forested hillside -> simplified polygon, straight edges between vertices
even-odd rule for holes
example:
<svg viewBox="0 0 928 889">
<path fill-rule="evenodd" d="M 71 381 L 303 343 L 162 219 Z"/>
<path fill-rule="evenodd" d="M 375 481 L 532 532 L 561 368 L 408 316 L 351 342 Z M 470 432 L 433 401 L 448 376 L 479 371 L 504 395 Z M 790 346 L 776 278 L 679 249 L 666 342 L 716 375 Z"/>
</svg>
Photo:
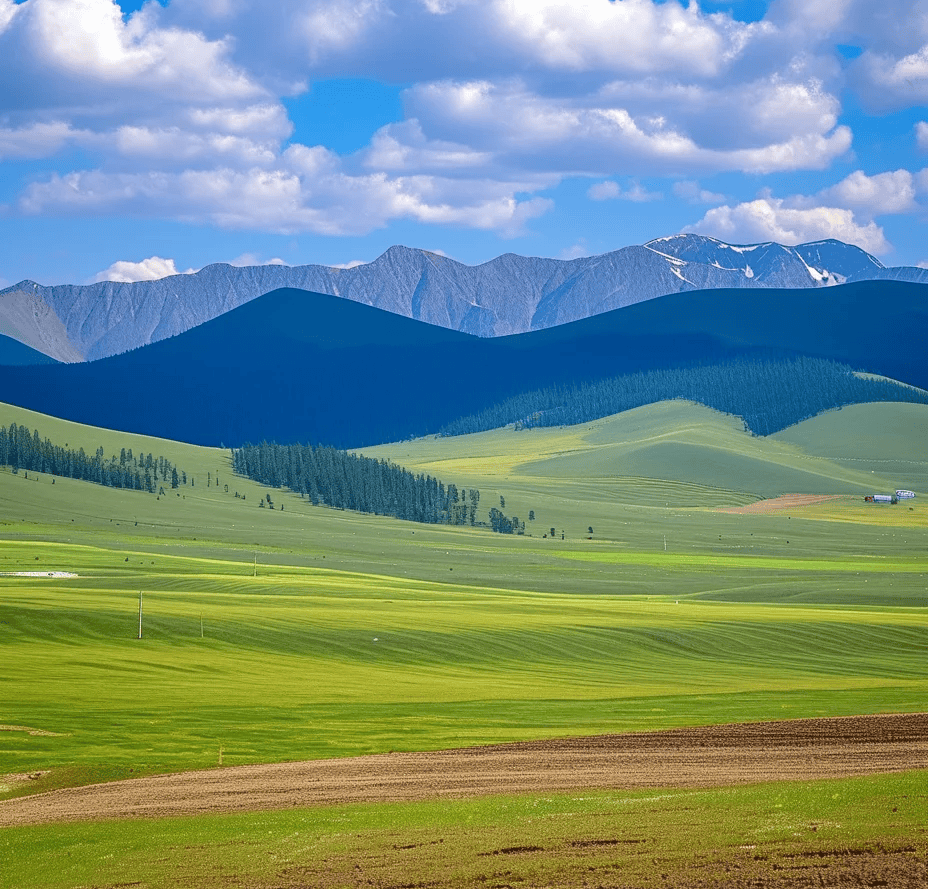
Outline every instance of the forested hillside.
<svg viewBox="0 0 928 889">
<path fill-rule="evenodd" d="M 743 291 L 724 290 L 674 294 L 558 327 L 514 336 L 485 339 L 422 323 L 336 297 L 291 290 L 273 292 L 179 336 L 125 354 L 94 362 L 54 366 L 0 367 L 0 400 L 77 422 L 199 444 L 237 446 L 247 441 L 308 442 L 351 448 L 429 434 L 539 388 L 553 389 L 551 398 L 527 402 L 507 422 L 557 407 L 564 393 L 592 393 L 602 381 L 630 375 L 673 371 L 665 385 L 654 385 L 648 398 L 709 398 L 682 376 L 687 368 L 776 361 L 808 356 L 928 388 L 928 364 L 923 339 L 928 326 L 928 286 L 895 282 L 868 282 L 819 289 L 750 291 L 750 306 Z M 765 381 L 743 387 L 736 373 L 724 382 L 706 380 L 699 385 L 726 389 L 724 400 L 705 402 L 746 418 L 751 429 L 761 434 L 843 402 L 884 398 L 875 387 L 848 395 L 833 372 L 825 375 L 835 384 L 830 394 L 822 390 L 818 367 L 797 363 L 789 373 L 766 371 Z M 612 401 L 608 413 L 642 401 Z M 919 400 L 913 389 L 896 392 L 899 399 Z"/>
<path fill-rule="evenodd" d="M 377 460 L 327 447 L 269 444 L 265 442 L 259 445 L 246 445 L 235 450 L 233 460 L 235 472 L 272 487 L 286 487 L 318 504 L 432 524 L 475 525 L 480 493 L 475 489 L 459 491 L 453 483 L 448 485 L 428 475 L 413 474 L 401 467 L 383 460 Z M 274 505 L 267 495 L 268 506 Z"/>
<path fill-rule="evenodd" d="M 758 435 L 769 435 L 822 412 L 847 405 L 872 402 L 903 402 L 928 403 L 928 393 L 886 380 L 860 377 L 849 366 L 822 359 L 798 357 L 778 360 L 736 360 L 724 364 L 646 371 L 578 385 L 546 387 L 523 393 L 475 414 L 445 425 L 440 431 L 443 435 L 458 435 L 489 430 L 513 423 L 525 428 L 578 424 L 653 403 L 676 398 L 687 399 L 742 418 L 746 429 Z"/>
<path fill-rule="evenodd" d="M 188 483 L 188 475 L 162 456 L 141 452 L 135 455 L 131 449 L 122 448 L 120 454 L 107 456 L 102 445 L 92 454 L 87 454 L 83 448 L 74 449 L 52 443 L 48 438 L 41 438 L 37 429 L 30 432 L 26 426 L 11 424 L 10 427 L 0 426 L 0 466 L 10 466 L 15 471 L 33 471 L 61 477 L 94 482 L 108 487 L 133 489 L 153 493 L 167 485 L 172 489 Z"/>
</svg>

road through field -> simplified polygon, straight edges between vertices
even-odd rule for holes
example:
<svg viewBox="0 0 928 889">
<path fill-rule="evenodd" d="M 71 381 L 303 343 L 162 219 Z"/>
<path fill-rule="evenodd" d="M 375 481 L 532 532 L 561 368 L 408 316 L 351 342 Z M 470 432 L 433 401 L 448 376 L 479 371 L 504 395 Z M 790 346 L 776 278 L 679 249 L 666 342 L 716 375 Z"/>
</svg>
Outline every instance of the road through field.
<svg viewBox="0 0 928 889">
<path fill-rule="evenodd" d="M 82 820 L 185 815 L 263 810 L 365 801 L 403 801 L 499 794 L 652 787 L 710 787 L 779 780 L 809 780 L 928 768 L 928 713 L 800 720 L 686 728 L 655 732 L 548 740 L 420 753 L 397 753 L 336 759 L 221 768 L 72 788 L 0 802 L 0 826 Z"/>
</svg>

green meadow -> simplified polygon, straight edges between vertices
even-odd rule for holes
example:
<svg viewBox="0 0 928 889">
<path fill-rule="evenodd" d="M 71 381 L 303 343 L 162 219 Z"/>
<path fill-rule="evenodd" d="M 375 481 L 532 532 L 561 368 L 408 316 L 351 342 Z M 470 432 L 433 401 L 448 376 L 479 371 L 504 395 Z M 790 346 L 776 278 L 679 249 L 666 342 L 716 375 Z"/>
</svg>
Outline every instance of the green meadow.
<svg viewBox="0 0 928 889">
<path fill-rule="evenodd" d="M 580 426 L 409 441 L 363 451 L 480 492 L 482 516 L 494 505 L 526 522 L 526 536 L 496 535 L 485 529 L 422 525 L 314 506 L 290 492 L 271 492 L 277 509 L 256 507 L 268 490 L 231 472 L 230 453 L 73 424 L 0 405 L 0 424 L 20 423 L 59 444 L 118 454 L 121 447 L 167 457 L 194 482 L 160 496 L 0 468 L 0 798 L 64 786 L 183 769 L 750 720 L 925 710 L 928 699 L 928 407 L 897 404 L 861 405 L 824 415 L 765 439 L 747 435 L 738 420 L 686 402 L 667 402 Z M 575 817 L 586 826 L 575 838 L 554 815 L 579 804 L 570 797 L 352 808 L 131 823 L 22 828 L 0 832 L 1 886 L 107 885 L 142 879 L 146 885 L 221 885 L 216 855 L 258 884 L 289 885 L 271 860 L 343 860 L 390 845 L 431 849 L 444 829 L 445 853 L 415 853 L 419 877 L 467 886 L 475 871 L 455 870 L 456 850 L 511 827 L 511 846 L 527 845 L 532 806 L 552 806 L 539 848 L 566 848 L 626 810 L 616 797 L 593 793 Z M 926 792 L 925 772 L 834 784 L 844 815 L 815 809 L 817 793 L 782 786 L 668 795 L 643 823 L 650 844 L 680 802 L 709 814 L 721 858 L 740 861 L 750 806 L 793 794 L 798 819 L 841 822 L 848 842 L 893 835 L 901 820 L 863 818 L 867 797 L 902 796 L 899 781 Z M 726 511 L 786 493 L 839 495 L 823 503 L 764 514 Z M 898 489 L 916 490 L 916 500 L 887 507 L 863 503 L 864 494 Z M 519 873 L 529 882 L 574 866 L 553 854 Z M 156 862 L 187 843 L 190 873 Z M 657 857 L 675 874 L 684 866 L 665 839 Z M 485 826 L 485 833 L 447 838 L 468 817 Z M 773 829 L 768 839 L 781 850 L 796 840 Z M 705 826 L 692 834 L 692 849 L 708 843 Z M 632 853 L 603 845 L 603 856 Z M 28 876 L 25 861 L 46 862 Z"/>
<path fill-rule="evenodd" d="M 235 815 L 135 820 L 6 829 L 0 833 L 0 859 L 8 861 L 0 885 L 25 889 L 64 889 L 79 886 L 143 886 L 160 889 L 179 886 L 328 887 L 488 886 L 613 887 L 648 886 L 924 886 L 925 808 L 928 794 L 923 772 L 863 778 L 705 790 L 592 792 L 392 804 L 370 804 Z"/>
</svg>

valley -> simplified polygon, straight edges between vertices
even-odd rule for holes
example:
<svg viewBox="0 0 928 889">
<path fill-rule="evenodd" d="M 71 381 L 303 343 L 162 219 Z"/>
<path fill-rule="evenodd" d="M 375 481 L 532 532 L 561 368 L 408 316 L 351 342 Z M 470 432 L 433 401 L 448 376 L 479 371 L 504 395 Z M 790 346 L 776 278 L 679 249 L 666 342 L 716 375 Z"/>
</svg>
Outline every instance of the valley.
<svg viewBox="0 0 928 889">
<path fill-rule="evenodd" d="M 764 439 L 747 434 L 738 419 L 688 402 L 672 400 L 577 426 L 433 437 L 364 449 L 363 453 L 481 491 L 481 514 L 497 503 L 526 522 L 526 536 L 492 533 L 488 529 L 421 524 L 333 509 L 232 474 L 230 452 L 92 428 L 3 405 L 0 424 L 20 423 L 70 447 L 161 454 L 197 481 L 160 495 L 0 469 L 3 545 L 0 551 L 3 729 L 0 815 L 34 795 L 93 783 L 207 769 L 417 752 L 727 724 L 924 711 L 928 682 L 924 643 L 928 517 L 922 499 L 886 508 L 862 502 L 873 490 L 928 489 L 928 454 L 914 446 L 928 422 L 925 405 L 884 403 L 844 407 Z M 754 885 L 789 886 L 789 861 L 844 880 L 925 872 L 924 769 L 862 777 L 869 769 L 859 756 L 844 778 L 818 783 L 828 772 L 786 776 L 756 773 L 743 788 L 687 789 L 635 790 L 616 776 L 582 790 L 539 784 L 537 791 L 493 781 L 478 798 L 371 802 L 303 797 L 282 812 L 261 811 L 3 827 L 4 886 L 144 885 L 369 885 L 509 883 L 648 885 L 665 874 L 682 886 L 735 871 Z M 783 494 L 829 496 L 760 513 L 748 507 Z M 918 731 L 915 745 L 892 768 L 920 766 Z M 648 811 L 631 826 L 622 813 L 637 806 Z M 667 824 L 675 824 L 685 843 L 666 841 Z M 267 492 L 285 510 L 256 507 Z M 143 637 L 138 637 L 140 591 L 143 599 Z M 867 429 L 858 449 L 850 431 Z"/>
</svg>

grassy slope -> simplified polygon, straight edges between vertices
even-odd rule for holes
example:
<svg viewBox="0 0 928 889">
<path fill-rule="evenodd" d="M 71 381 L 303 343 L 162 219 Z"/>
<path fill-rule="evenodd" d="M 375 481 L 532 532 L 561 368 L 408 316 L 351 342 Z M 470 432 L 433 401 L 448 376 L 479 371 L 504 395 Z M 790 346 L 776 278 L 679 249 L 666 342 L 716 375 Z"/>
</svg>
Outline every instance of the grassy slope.
<svg viewBox="0 0 928 889">
<path fill-rule="evenodd" d="M 924 454 L 909 454 L 914 468 L 908 477 L 860 466 L 836 422 L 855 416 L 848 410 L 803 424 L 773 440 L 746 437 L 734 419 L 676 401 L 574 428 L 407 442 L 371 451 L 481 492 L 483 512 L 505 495 L 507 515 L 537 513 L 532 537 L 516 538 L 475 530 L 423 526 L 310 506 L 291 494 L 271 494 L 286 510 L 257 509 L 263 488 L 230 475 L 227 452 L 93 430 L 0 406 L 0 424 L 22 423 L 59 442 L 117 453 L 121 446 L 164 455 L 196 478 L 196 486 L 162 497 L 0 470 L 0 571 L 74 571 L 71 579 L 0 577 L 0 723 L 20 729 L 0 732 L 0 773 L 51 770 L 27 790 L 218 763 L 228 764 L 749 719 L 923 709 L 928 689 L 923 633 L 928 587 L 928 515 L 921 497 L 909 508 L 865 509 L 857 496 L 790 515 L 731 515 L 714 508 L 751 502 L 759 491 L 786 492 L 797 478 L 813 477 L 820 493 L 910 486 L 920 492 Z M 156 838 L 141 828 L 152 853 L 124 866 L 126 877 L 166 886 L 178 873 L 157 863 L 194 832 L 200 852 L 183 851 L 188 885 L 218 886 L 224 878 L 210 864 L 240 830 L 268 837 L 229 867 L 260 882 L 270 854 L 316 863 L 357 857 L 356 848 L 328 849 L 332 829 L 324 815 L 287 814 L 179 821 Z M 40 856 L 32 886 L 116 880 L 118 866 L 100 857 L 123 849 L 110 828 L 34 828 L 3 833 L 15 875 Z M 358 811 L 336 816 L 358 826 L 361 850 L 419 842 L 419 808 L 384 807 L 369 830 Z M 899 462 L 910 427 L 923 413 L 892 420 L 911 405 L 859 407 L 858 421 L 886 431 L 878 451 Z M 511 802 L 445 805 L 449 824 L 484 818 L 487 836 L 531 834 L 532 827 L 508 820 Z M 686 446 L 692 462 L 676 464 L 679 481 L 624 475 L 630 454 L 637 472 L 658 445 Z M 274 844 L 304 818 L 321 819 L 295 851 Z M 752 486 L 726 470 L 725 454 L 753 460 Z M 416 858 L 415 873 L 449 880 L 445 863 Z M 653 858 L 671 873 L 683 866 L 670 846 Z M 145 590 L 145 639 L 136 640 L 138 590 Z M 672 812 L 658 809 L 646 833 L 656 841 Z M 834 818 L 858 832 L 864 803 Z M 551 874 L 570 860 L 557 853 L 535 873 Z M 697 804 L 725 809 L 732 796 L 719 792 Z M 66 869 L 51 850 L 66 846 L 76 854 Z M 566 530 L 564 541 L 539 536 L 550 525 Z M 859 830 L 870 838 L 893 834 L 886 825 Z M 603 825 L 596 803 L 583 825 Z M 738 838 L 736 818 L 721 833 Z M 449 861 L 470 853 L 456 845 Z M 221 482 L 206 488 L 207 471 Z"/>
<path fill-rule="evenodd" d="M 659 440 L 721 453 L 742 448 L 774 478 L 794 479 L 798 466 L 812 465 L 823 489 L 873 477 L 844 463 L 805 456 L 795 445 L 746 437 L 731 418 L 676 401 L 575 428 L 408 442 L 376 451 L 463 485 L 479 484 L 485 510 L 503 493 L 509 515 L 537 511 L 532 538 L 495 535 L 483 530 L 424 526 L 323 508 L 274 492 L 285 511 L 256 508 L 263 488 L 230 475 L 226 453 L 83 428 L 3 408 L 0 423 L 19 422 L 75 446 L 162 452 L 197 479 L 195 487 L 160 498 L 67 480 L 0 471 L 3 537 L 0 570 L 73 571 L 79 579 L 0 577 L 7 661 L 4 723 L 57 732 L 60 737 L 3 732 L 0 741 L 6 771 L 72 766 L 80 770 L 172 769 L 215 762 L 221 745 L 229 762 L 279 759 L 745 718 L 918 708 L 928 679 L 917 635 L 928 584 L 923 556 L 928 529 L 922 500 L 912 510 L 870 510 L 868 524 L 779 515 L 728 515 L 710 507 L 752 500 L 720 473 L 711 479 L 718 487 L 619 476 L 564 478 L 563 466 L 606 465 Z M 146 639 L 135 641 L 138 590 L 146 591 Z M 542 539 L 540 531 L 554 524 L 566 539 Z M 826 518 L 858 506 L 841 500 Z M 220 486 L 203 484 L 206 471 L 220 476 Z"/>
<path fill-rule="evenodd" d="M 0 886 L 18 889 L 64 889 L 77 886 L 216 887 L 288 887 L 509 886 L 596 887 L 691 886 L 920 886 L 928 874 L 925 858 L 924 772 L 855 779 L 705 790 L 617 791 L 386 805 L 357 805 L 240 815 L 76 824 L 6 830 L 0 833 L 0 857 L 9 865 L 0 875 Z"/>
</svg>

